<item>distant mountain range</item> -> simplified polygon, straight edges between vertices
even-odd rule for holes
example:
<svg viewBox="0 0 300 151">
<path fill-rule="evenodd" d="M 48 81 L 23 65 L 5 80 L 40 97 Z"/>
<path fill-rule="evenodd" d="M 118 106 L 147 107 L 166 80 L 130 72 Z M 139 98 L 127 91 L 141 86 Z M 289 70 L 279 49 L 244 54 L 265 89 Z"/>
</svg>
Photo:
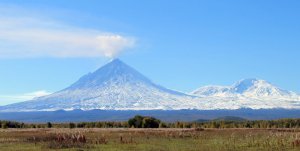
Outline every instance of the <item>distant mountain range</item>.
<svg viewBox="0 0 300 151">
<path fill-rule="evenodd" d="M 36 98 L 32 100 L 0 107 L 1 112 L 41 111 L 72 110 L 80 109 L 81 110 L 91 110 L 95 109 L 108 110 L 180 110 L 185 109 L 210 110 L 229 109 L 229 110 L 245 108 L 256 109 L 273 109 L 277 108 L 290 109 L 300 109 L 300 96 L 294 92 L 283 90 L 263 80 L 255 79 L 246 79 L 238 82 L 231 86 L 208 86 L 202 87 L 190 93 L 183 93 L 168 89 L 154 83 L 134 69 L 124 63 L 118 59 L 114 59 L 106 65 L 92 73 L 87 74 L 70 86 L 62 90 L 47 96 Z"/>
<path fill-rule="evenodd" d="M 249 120 L 241 117 L 233 116 L 221 116 L 223 117 L 219 117 L 214 119 L 199 119 L 194 121 L 197 122 L 202 123 L 216 121 L 220 121 L 235 122 L 240 122 Z"/>
<path fill-rule="evenodd" d="M 244 79 L 237 82 L 231 86 L 208 86 L 202 87 L 189 94 L 194 95 L 199 97 L 199 98 L 202 102 L 203 108 L 208 109 L 238 109 L 242 108 L 261 109 L 283 108 L 288 109 L 300 109 L 300 96 L 294 92 L 289 91 L 281 89 L 264 80 L 254 79 Z"/>
</svg>

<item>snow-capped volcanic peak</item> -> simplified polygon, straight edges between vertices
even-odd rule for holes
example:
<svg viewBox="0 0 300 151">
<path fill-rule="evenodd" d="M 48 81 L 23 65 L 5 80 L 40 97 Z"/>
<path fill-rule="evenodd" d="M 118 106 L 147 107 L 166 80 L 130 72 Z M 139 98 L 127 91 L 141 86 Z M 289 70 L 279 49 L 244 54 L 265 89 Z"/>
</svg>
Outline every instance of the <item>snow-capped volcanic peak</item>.
<svg viewBox="0 0 300 151">
<path fill-rule="evenodd" d="M 261 86 L 262 85 L 270 84 L 265 81 L 252 78 L 250 79 L 244 79 L 239 81 L 233 85 L 233 90 L 238 93 L 243 93 L 251 88 L 255 87 L 255 85 L 256 87 L 259 82 Z"/>
<path fill-rule="evenodd" d="M 233 92 L 237 93 L 242 94 L 249 97 L 282 97 L 289 96 L 293 95 L 292 92 L 287 91 L 279 88 L 264 80 L 254 79 L 245 79 L 243 80 L 242 80 L 233 85 L 232 90 L 233 88 Z"/>
<path fill-rule="evenodd" d="M 288 109 L 300 109 L 300 97 L 296 93 L 289 91 L 283 90 L 279 88 L 264 80 L 255 79 L 251 78 L 252 79 L 245 79 L 241 80 L 230 86 L 205 86 L 198 89 L 192 92 L 191 95 L 200 96 L 199 102 L 204 108 L 215 109 L 238 109 L 242 108 L 263 109 L 285 108 Z"/>
<path fill-rule="evenodd" d="M 163 91 L 174 94 L 179 95 L 185 95 L 185 94 L 171 90 L 165 88 L 154 83 L 146 77 L 137 71 L 120 60 L 119 59 L 115 59 L 110 62 L 101 68 L 94 72 L 86 75 L 81 78 L 76 82 L 66 89 L 67 90 L 89 89 L 96 88 L 104 87 L 104 86 L 108 87 L 112 85 L 116 86 L 117 85 L 128 85 L 129 83 L 133 87 L 141 84 L 149 86 L 154 87 Z"/>
<path fill-rule="evenodd" d="M 101 68 L 94 72 L 86 75 L 81 78 L 67 89 L 82 89 L 87 88 L 100 87 L 108 84 L 112 82 L 119 84 L 125 83 L 130 82 L 128 83 L 133 83 L 142 82 L 146 84 L 152 84 L 152 82 L 134 69 L 124 63 L 120 60 L 119 59 L 115 59 L 110 62 Z"/>
<path fill-rule="evenodd" d="M 231 86 L 205 86 L 200 88 L 196 90 L 191 93 L 192 95 L 201 96 L 219 96 L 230 97 L 235 96 L 254 97 L 265 97 L 272 98 L 285 97 L 289 97 L 296 96 L 296 93 L 291 92 L 289 91 L 283 90 L 279 88 L 264 80 L 254 79 L 256 78 L 252 78 L 250 79 L 244 79 L 237 82 Z"/>
<path fill-rule="evenodd" d="M 97 109 L 118 110 L 142 110 L 165 109 L 186 109 L 194 105 L 192 103 L 192 96 L 165 88 L 154 83 L 134 69 L 124 63 L 120 59 L 115 59 L 94 72 L 86 75 L 81 78 L 76 82 L 67 88 L 47 96 L 37 98 L 33 100 L 5 106 L 0 110 L 9 111 L 39 111 L 68 110 L 78 109 L 87 110 Z"/>
</svg>

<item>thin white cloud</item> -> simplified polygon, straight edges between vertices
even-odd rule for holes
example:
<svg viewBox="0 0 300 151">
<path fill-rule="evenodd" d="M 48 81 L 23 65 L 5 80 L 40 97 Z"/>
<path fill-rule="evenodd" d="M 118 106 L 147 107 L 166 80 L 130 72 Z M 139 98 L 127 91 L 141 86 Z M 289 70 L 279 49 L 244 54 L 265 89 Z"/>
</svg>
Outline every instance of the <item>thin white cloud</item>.
<svg viewBox="0 0 300 151">
<path fill-rule="evenodd" d="M 11 15 L 9 12 L 4 15 L 0 15 L 0 58 L 41 57 L 99 57 L 103 56 L 112 58 L 118 55 L 128 48 L 132 48 L 135 44 L 135 38 L 114 33 L 95 30 L 65 25 L 52 20 L 42 19 L 33 16 Z"/>
<path fill-rule="evenodd" d="M 44 90 L 39 90 L 41 91 L 37 91 L 29 93 L 14 95 L 0 95 L 0 105 L 4 105 L 20 102 L 27 101 L 37 97 L 45 96 L 51 94 L 51 93 Z"/>
</svg>

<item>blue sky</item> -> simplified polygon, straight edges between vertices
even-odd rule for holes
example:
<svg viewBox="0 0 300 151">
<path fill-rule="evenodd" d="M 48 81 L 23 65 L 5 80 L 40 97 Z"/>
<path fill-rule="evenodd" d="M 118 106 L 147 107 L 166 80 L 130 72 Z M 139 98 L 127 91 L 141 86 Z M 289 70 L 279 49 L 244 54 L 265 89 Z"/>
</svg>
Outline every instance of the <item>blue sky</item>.
<svg viewBox="0 0 300 151">
<path fill-rule="evenodd" d="M 198 0 L 180 1 L 155 0 L 149 1 L 129 0 L 125 1 L 117 0 L 95 1 L 73 0 L 26 0 L 1 0 L 0 5 L 0 99 L 0 105 L 8 104 L 62 89 L 79 79 L 82 75 L 95 70 L 109 61 L 111 57 L 118 57 L 125 62 L 135 68 L 155 82 L 172 89 L 188 92 L 205 85 L 232 85 L 235 81 L 245 78 L 257 78 L 266 80 L 284 89 L 300 92 L 300 56 L 300 2 L 296 0 L 281 1 L 277 0 L 234 0 L 223 1 L 219 0 L 202 1 Z"/>
</svg>

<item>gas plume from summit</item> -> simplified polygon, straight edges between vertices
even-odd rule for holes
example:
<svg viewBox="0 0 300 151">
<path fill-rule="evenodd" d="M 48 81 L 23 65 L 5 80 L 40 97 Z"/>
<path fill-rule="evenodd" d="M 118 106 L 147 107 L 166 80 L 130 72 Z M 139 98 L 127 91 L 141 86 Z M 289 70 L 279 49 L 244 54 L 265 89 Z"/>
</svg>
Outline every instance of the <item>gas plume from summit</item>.
<svg viewBox="0 0 300 151">
<path fill-rule="evenodd" d="M 134 47 L 136 41 L 134 37 L 126 36 L 113 32 L 107 32 L 96 29 L 85 28 L 63 23 L 58 20 L 35 16 L 34 14 L 24 14 L 18 10 L 14 11 L 5 11 L 8 9 L 1 9 L 0 5 L 0 23 L 1 21 L 0 30 L 0 58 L 21 58 L 44 57 L 67 58 L 75 58 L 82 57 L 80 58 L 93 57 L 105 57 L 114 58 L 129 48 Z"/>
</svg>

